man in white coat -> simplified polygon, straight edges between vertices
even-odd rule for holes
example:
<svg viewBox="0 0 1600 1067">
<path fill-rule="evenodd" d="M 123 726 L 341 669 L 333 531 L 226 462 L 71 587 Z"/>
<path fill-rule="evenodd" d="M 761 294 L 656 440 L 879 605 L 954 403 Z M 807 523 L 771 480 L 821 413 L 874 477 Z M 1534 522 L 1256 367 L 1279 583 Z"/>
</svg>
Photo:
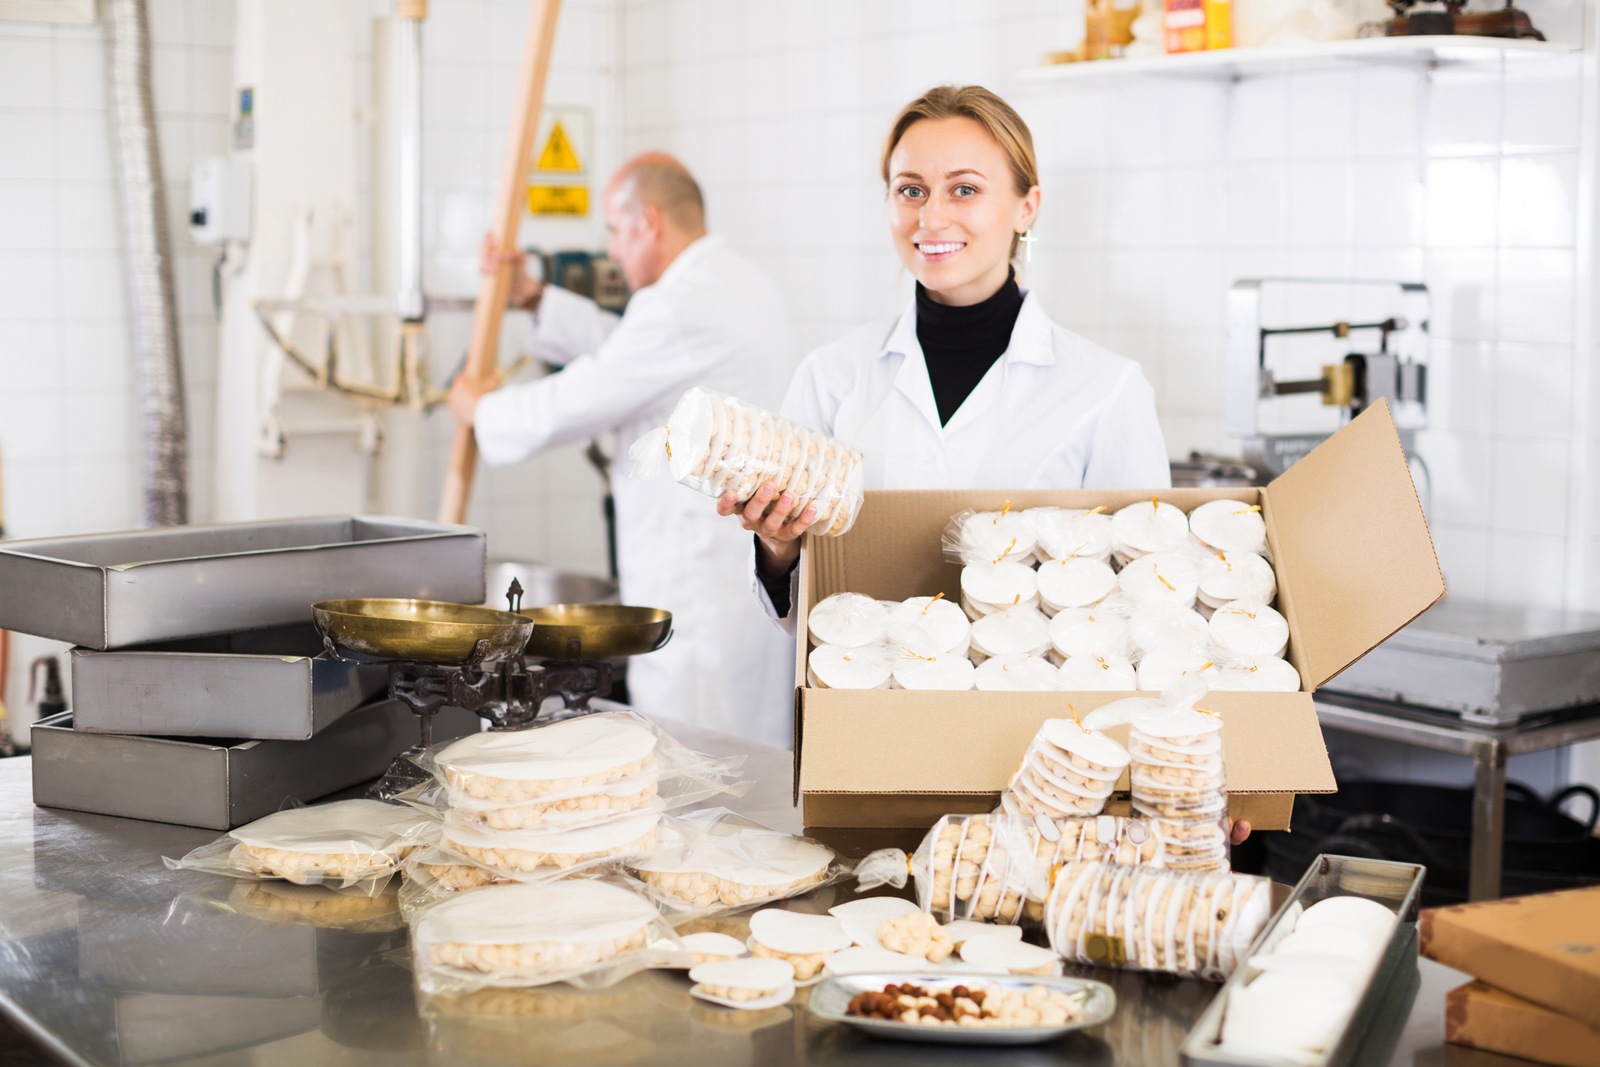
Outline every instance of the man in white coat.
<svg viewBox="0 0 1600 1067">
<path fill-rule="evenodd" d="M 623 602 L 672 611 L 675 633 L 667 647 L 629 662 L 629 690 L 635 708 L 782 747 L 792 743 L 793 643 L 769 624 L 748 593 L 749 534 L 719 518 L 713 502 L 664 476 L 654 479 L 628 477 L 626 456 L 636 439 L 662 424 L 684 391 L 697 384 L 775 410 L 794 362 L 794 341 L 784 303 L 775 285 L 754 264 L 706 231 L 700 189 L 683 165 L 658 152 L 626 162 L 608 186 L 603 203 L 610 239 L 609 255 L 620 263 L 633 294 L 621 319 L 584 298 L 527 277 L 518 253 L 485 248 L 489 268 L 497 258 L 516 262 L 511 303 L 534 312 L 534 348 L 566 366 L 541 380 L 483 391 L 458 378 L 451 391 L 451 408 L 459 420 L 473 424 L 483 459 L 494 467 L 516 463 L 546 449 L 617 429 L 619 462 L 614 481 L 618 570 Z"/>
</svg>

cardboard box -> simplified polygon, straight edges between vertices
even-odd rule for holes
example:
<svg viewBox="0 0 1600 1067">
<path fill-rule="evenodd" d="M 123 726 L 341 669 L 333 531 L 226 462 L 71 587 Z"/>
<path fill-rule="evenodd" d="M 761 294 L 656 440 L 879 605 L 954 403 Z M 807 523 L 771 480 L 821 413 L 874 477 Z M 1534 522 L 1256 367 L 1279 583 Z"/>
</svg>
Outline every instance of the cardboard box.
<svg viewBox="0 0 1600 1067">
<path fill-rule="evenodd" d="M 1446 1000 L 1446 1042 L 1563 1067 L 1600 1067 L 1600 1030 L 1479 981 L 1449 991 Z"/>
<path fill-rule="evenodd" d="M 1303 678 L 1301 693 L 1214 693 L 1204 706 L 1223 715 L 1230 811 L 1260 829 L 1287 829 L 1294 794 L 1336 791 L 1311 693 L 1442 598 L 1446 588 L 1388 405 L 1377 403 L 1263 489 L 869 491 L 860 519 L 847 535 L 805 539 L 800 562 L 798 620 L 825 596 L 848 591 L 890 600 L 940 593 L 958 600 L 960 567 L 945 562 L 940 537 L 949 518 L 964 509 L 1028 508 L 1046 505 L 1117 508 L 1156 495 L 1186 510 L 1217 498 L 1261 505 L 1279 584 L 1278 607 L 1291 627 L 1287 657 Z M 797 641 L 795 797 L 808 827 L 927 827 L 947 812 L 990 811 L 1041 722 L 1133 695 L 1128 693 L 1010 693 L 816 689 L 803 685 L 808 640 Z"/>
<path fill-rule="evenodd" d="M 1581 889 L 1433 909 L 1420 914 L 1421 950 L 1424 955 L 1543 1007 L 1600 1028 L 1600 885 Z"/>
</svg>

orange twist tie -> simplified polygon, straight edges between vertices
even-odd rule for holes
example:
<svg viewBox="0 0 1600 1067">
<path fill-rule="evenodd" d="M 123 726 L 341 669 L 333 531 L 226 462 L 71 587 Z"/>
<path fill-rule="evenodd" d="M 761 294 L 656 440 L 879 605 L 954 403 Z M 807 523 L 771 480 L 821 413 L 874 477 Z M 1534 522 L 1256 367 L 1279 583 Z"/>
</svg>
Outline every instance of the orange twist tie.
<svg viewBox="0 0 1600 1067">
<path fill-rule="evenodd" d="M 1171 591 L 1176 591 L 1176 587 L 1159 574 L 1158 568 L 1153 565 L 1152 567 L 1152 571 L 1158 579 L 1164 585 Z"/>
<path fill-rule="evenodd" d="M 1153 510 L 1158 510 L 1159 506 L 1158 496 L 1152 494 L 1152 506 Z"/>
<path fill-rule="evenodd" d="M 1107 509 L 1106 505 L 1100 505 L 1085 512 L 1085 515 L 1090 515 L 1100 513 L 1106 511 Z"/>
<path fill-rule="evenodd" d="M 1220 719 L 1223 717 L 1218 713 L 1207 709 L 1196 707 L 1192 710 Z"/>
<path fill-rule="evenodd" d="M 945 594 L 942 592 L 937 593 L 922 610 L 921 614 L 926 615 L 932 604 L 944 598 Z"/>
<path fill-rule="evenodd" d="M 912 658 L 930 662 L 935 661 L 935 657 L 929 657 L 921 656 L 913 652 L 909 649 L 902 645 L 900 646 L 903 653 Z"/>
<path fill-rule="evenodd" d="M 1235 512 L 1238 514 L 1243 514 L 1253 512 L 1258 512 L 1262 510 L 1260 505 L 1252 505 Z"/>
<path fill-rule="evenodd" d="M 1214 666 L 1214 661 L 1208 661 L 1198 669 L 1202 671 Z"/>
<path fill-rule="evenodd" d="M 1000 518 L 1004 518 L 1010 510 L 1012 503 L 1010 500 L 1006 500 L 1003 505 L 1002 509 L 1000 513 Z"/>
<path fill-rule="evenodd" d="M 997 563 L 1003 560 L 1015 546 L 1017 538 L 1013 537 L 1008 545 L 1007 549 L 1002 552 L 999 557 L 992 561 L 993 563 Z"/>
<path fill-rule="evenodd" d="M 1020 601 L 1020 592 L 1014 597 L 1013 606 L 1016 606 Z"/>
</svg>

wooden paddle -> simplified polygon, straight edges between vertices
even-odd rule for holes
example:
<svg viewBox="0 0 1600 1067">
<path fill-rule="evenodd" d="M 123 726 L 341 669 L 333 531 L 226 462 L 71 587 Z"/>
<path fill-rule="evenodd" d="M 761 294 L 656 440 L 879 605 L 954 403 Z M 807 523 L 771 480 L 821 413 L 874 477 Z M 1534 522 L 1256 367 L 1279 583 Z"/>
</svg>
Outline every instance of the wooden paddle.
<svg viewBox="0 0 1600 1067">
<path fill-rule="evenodd" d="M 491 233 L 499 249 L 513 248 L 517 239 L 549 65 L 560 0 L 532 0 L 527 38 Z M 500 329 L 512 279 L 512 265 L 504 262 L 493 275 L 484 278 L 475 306 L 473 330 L 464 373 L 470 381 L 492 380 L 496 377 Z M 478 455 L 477 445 L 472 426 L 457 424 L 439 512 L 440 522 L 463 523 L 466 517 Z"/>
</svg>

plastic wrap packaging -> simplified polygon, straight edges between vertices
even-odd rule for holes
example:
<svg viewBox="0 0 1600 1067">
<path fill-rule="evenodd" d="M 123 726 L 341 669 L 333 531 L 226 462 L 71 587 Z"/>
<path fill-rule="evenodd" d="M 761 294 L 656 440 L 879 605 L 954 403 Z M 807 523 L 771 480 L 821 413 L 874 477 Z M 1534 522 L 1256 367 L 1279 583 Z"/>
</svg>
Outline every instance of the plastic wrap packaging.
<svg viewBox="0 0 1600 1067">
<path fill-rule="evenodd" d="M 1073 556 L 1046 560 L 1039 565 L 1036 578 L 1041 610 L 1048 616 L 1053 616 L 1065 608 L 1083 608 L 1100 602 L 1118 587 L 1118 577 L 1108 564 L 1096 559 Z"/>
<path fill-rule="evenodd" d="M 581 879 L 542 884 L 497 885 L 452 897 L 421 913 L 412 932 L 413 962 L 419 986 L 425 993 L 459 995 L 488 987 L 528 987 L 563 981 L 585 988 L 605 988 L 645 968 L 686 964 L 687 952 L 651 902 L 622 884 L 596 879 Z"/>
<path fill-rule="evenodd" d="M 1271 604 L 1276 596 L 1275 574 L 1271 564 L 1258 554 L 1245 552 L 1218 552 L 1201 558 L 1198 567 L 1197 599 L 1202 604 L 1214 610 L 1234 601 L 1265 604 Z"/>
<path fill-rule="evenodd" d="M 1209 632 L 1212 643 L 1220 650 L 1240 655 L 1281 657 L 1286 653 L 1289 631 L 1286 619 L 1274 609 L 1263 604 L 1247 602 L 1240 600 L 1218 609 L 1212 614 L 1209 624 Z"/>
<path fill-rule="evenodd" d="M 1189 528 L 1195 539 L 1213 552 L 1248 552 L 1263 556 L 1269 556 L 1264 522 L 1259 505 L 1247 505 L 1233 500 L 1213 500 L 1197 507 L 1190 512 L 1188 518 Z"/>
<path fill-rule="evenodd" d="M 1229 830 L 1220 717 L 1195 707 L 1206 691 L 1204 682 L 1191 677 L 1163 692 L 1160 699 L 1130 698 L 1097 708 L 1084 721 L 1092 728 L 1129 724 L 1130 788 L 1134 812 L 1146 818 L 1165 846 L 1167 868 L 1200 872 L 1226 871 L 1229 866 Z"/>
<path fill-rule="evenodd" d="M 884 641 L 874 645 L 852 648 L 830 645 L 822 645 L 810 650 L 807 657 L 806 683 L 813 688 L 862 689 L 890 689 L 893 670 L 901 655 L 900 650 Z"/>
<path fill-rule="evenodd" d="M 775 831 L 720 807 L 693 812 L 664 826 L 657 847 L 627 863 L 628 870 L 645 885 L 645 893 L 677 924 L 725 910 L 763 904 L 801 894 L 845 877 L 851 870 L 832 850 L 813 840 Z"/>
<path fill-rule="evenodd" d="M 438 836 L 439 819 L 412 806 L 367 800 L 347 800 L 312 806 L 293 806 L 236 829 L 213 842 L 195 849 L 180 859 L 162 858 L 168 869 L 192 869 L 239 878 L 281 878 L 300 885 L 363 886 L 375 894 L 399 868 L 401 860 L 409 850 Z"/>
<path fill-rule="evenodd" d="M 512 873 L 497 873 L 448 853 L 436 847 L 425 847 L 414 850 L 404 861 L 403 879 L 398 890 L 398 905 L 408 923 L 414 924 L 418 914 L 441 901 L 460 893 L 494 885 L 515 883 L 520 879 Z"/>
<path fill-rule="evenodd" d="M 1113 540 L 1112 520 L 1103 507 L 1086 510 L 1041 507 L 1027 510 L 1024 514 L 1032 523 L 1036 541 L 1036 554 L 1043 560 L 1062 560 L 1070 558 L 1084 558 L 1108 564 L 1112 556 Z"/>
<path fill-rule="evenodd" d="M 1214 653 L 1203 647 L 1185 649 L 1172 645 L 1151 651 L 1140 658 L 1137 671 L 1139 691 L 1160 692 L 1186 679 L 1201 679 L 1208 687 L 1218 675 Z"/>
<path fill-rule="evenodd" d="M 835 537 L 848 531 L 858 517 L 864 498 L 864 465 L 860 451 L 746 402 L 697 386 L 685 392 L 664 426 L 642 436 L 630 451 L 638 475 L 654 477 L 664 462 L 673 479 L 713 498 L 731 491 L 743 503 L 770 480 L 781 493 L 792 493 L 795 502 L 785 521 L 793 521 L 812 503 L 818 512 L 808 532 Z"/>
<path fill-rule="evenodd" d="M 1191 610 L 1197 599 L 1199 570 L 1192 558 L 1178 552 L 1148 552 L 1127 563 L 1117 575 L 1117 586 L 1122 595 L 1137 606 L 1160 604 Z"/>
<path fill-rule="evenodd" d="M 1065 658 L 1058 670 L 1058 686 L 1065 691 L 1101 691 L 1130 692 L 1138 689 L 1136 670 L 1131 661 L 1124 659 L 1110 659 L 1097 655 L 1082 655 Z"/>
<path fill-rule="evenodd" d="M 1153 496 L 1149 502 L 1141 501 L 1118 510 L 1112 517 L 1113 557 L 1120 566 L 1147 553 L 1176 552 L 1189 541 L 1189 523 L 1184 511 Z"/>
<path fill-rule="evenodd" d="M 1133 659 L 1138 663 L 1146 655 L 1159 650 L 1174 649 L 1184 651 L 1202 650 L 1210 644 L 1210 633 L 1206 619 L 1191 608 L 1169 603 L 1153 603 L 1128 607 L 1127 624 L 1129 637 L 1133 647 Z"/>
<path fill-rule="evenodd" d="M 1112 661 L 1131 660 L 1137 650 L 1130 632 L 1127 606 L 1104 603 L 1090 608 L 1064 608 L 1051 618 L 1047 631 L 1053 655 L 1063 661 L 1079 656 L 1095 656 Z"/>
<path fill-rule="evenodd" d="M 821 979 L 821 972 L 829 957 L 851 946 L 852 940 L 840 920 L 831 915 L 804 914 L 777 908 L 766 908 L 752 914 L 749 919 L 750 935 L 748 942 L 752 956 L 759 959 L 780 959 L 791 965 L 797 984 L 811 984 Z"/>
<path fill-rule="evenodd" d="M 1103 861 L 1070 863 L 1058 870 L 1045 907 L 1045 924 L 1051 947 L 1068 962 L 1112 966 L 1222 981 L 1230 974 L 1271 916 L 1271 884 L 1266 878 L 1222 872 L 1197 873 L 1149 867 L 1131 867 Z"/>
<path fill-rule="evenodd" d="M 1032 567 L 1006 559 L 995 561 L 978 561 L 964 565 L 961 576 L 961 607 L 974 622 L 985 616 L 1009 608 L 1039 608 L 1037 573 Z"/>
<path fill-rule="evenodd" d="M 495 874 L 525 882 L 563 878 L 598 866 L 619 862 L 657 846 L 663 815 L 649 811 L 617 817 L 602 823 L 571 830 L 503 830 L 487 831 L 466 822 L 454 811 L 446 813 L 439 848 L 440 852 Z"/>
<path fill-rule="evenodd" d="M 556 823 L 582 811 L 622 813 L 642 808 L 657 799 L 695 795 L 700 799 L 736 788 L 724 782 L 742 772 L 743 757 L 719 759 L 686 748 L 643 717 L 629 710 L 597 713 L 521 730 L 478 733 L 433 748 L 421 762 L 442 783 L 444 807 L 470 809 L 475 815 L 496 808 L 519 810 L 501 818 L 524 829 Z"/>
<path fill-rule="evenodd" d="M 908 647 L 902 647 L 900 657 L 895 663 L 891 678 L 891 688 L 918 690 L 969 691 L 975 688 L 977 668 L 966 654 L 950 653 L 921 654 Z"/>
<path fill-rule="evenodd" d="M 952 516 L 943 533 L 942 542 L 946 557 L 951 563 L 970 564 L 1009 562 L 1030 567 L 1036 560 L 1036 541 L 1033 523 L 1027 512 L 1012 510 L 1008 500 L 1000 511 L 978 512 L 969 509 Z"/>
<path fill-rule="evenodd" d="M 280 880 L 250 881 L 241 880 L 228 884 L 227 908 L 235 913 L 273 922 L 374 933 L 392 931 L 404 925 L 396 879 L 390 879 L 381 889 L 373 893 L 360 884 L 342 889 L 332 885 L 302 885 Z"/>
<path fill-rule="evenodd" d="M 1281 657 L 1240 655 L 1222 652 L 1216 652 L 1215 672 L 1209 672 L 1208 679 L 1211 689 L 1215 691 L 1294 692 L 1301 690 L 1301 681 L 1298 671 Z"/>
<path fill-rule="evenodd" d="M 862 647 L 883 642 L 887 638 L 890 622 L 900 605 L 890 602 L 879 601 L 861 594 L 846 592 L 824 598 L 812 608 L 807 621 L 812 642 L 816 645 L 833 645 L 846 648 Z"/>
<path fill-rule="evenodd" d="M 1098 815 L 1130 760 L 1129 752 L 1110 737 L 1088 729 L 1074 719 L 1047 719 L 1027 745 L 1019 767 L 1001 798 L 1002 810 L 1015 816 L 1058 820 Z"/>
<path fill-rule="evenodd" d="M 1022 654 L 990 657 L 977 667 L 974 673 L 975 686 L 978 690 L 992 692 L 1034 692 L 1055 691 L 1059 689 L 1059 670 L 1043 656 Z"/>
<path fill-rule="evenodd" d="M 891 644 L 912 647 L 922 654 L 943 654 L 966 655 L 970 645 L 971 623 L 963 609 L 940 594 L 932 597 L 912 597 L 901 603 L 891 619 L 886 631 L 887 638 Z M 930 647 L 918 647 L 924 639 Z"/>
<path fill-rule="evenodd" d="M 1049 620 L 1034 607 L 1019 606 L 1004 608 L 983 616 L 973 623 L 968 655 L 979 666 L 990 657 L 1031 656 L 1043 656 L 1050 648 Z"/>
</svg>

